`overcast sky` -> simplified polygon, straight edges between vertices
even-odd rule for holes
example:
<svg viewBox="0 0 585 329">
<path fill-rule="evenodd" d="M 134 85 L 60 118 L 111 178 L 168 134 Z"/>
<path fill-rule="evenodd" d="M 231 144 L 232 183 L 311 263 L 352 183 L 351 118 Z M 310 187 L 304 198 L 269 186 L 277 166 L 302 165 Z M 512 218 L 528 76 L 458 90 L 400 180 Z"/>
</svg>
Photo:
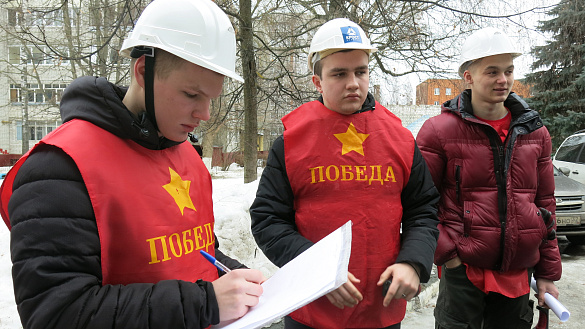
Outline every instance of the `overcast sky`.
<svg viewBox="0 0 585 329">
<path fill-rule="evenodd" d="M 534 46 L 544 45 L 551 36 L 544 35 L 536 29 L 539 21 L 552 19 L 546 13 L 561 1 L 558 0 L 460 0 L 460 9 L 467 12 L 474 12 L 492 16 L 500 16 L 522 13 L 508 18 L 474 17 L 473 21 L 477 28 L 492 26 L 502 29 L 518 46 L 523 55 L 515 59 L 515 78 L 520 79 L 532 71 L 530 67 L 534 59 L 529 53 Z M 424 73 L 414 73 L 402 78 L 397 78 L 386 87 L 382 89 L 383 100 L 393 104 L 395 99 L 400 97 L 392 92 L 393 88 L 397 89 L 404 94 L 410 92 L 411 100 L 415 101 L 415 89 L 418 84 L 429 78 L 459 78 L 456 73 L 457 59 L 452 62 L 440 63 L 452 72 L 451 73 L 438 76 L 434 76 Z M 371 84 L 384 84 L 373 72 Z M 434 19 L 441 20 L 444 14 L 439 12 Z M 454 47 L 459 47 L 464 40 L 462 37 Z M 457 30 L 458 26 L 455 21 L 452 27 Z M 539 8 L 535 11 L 524 13 L 534 8 Z"/>
</svg>

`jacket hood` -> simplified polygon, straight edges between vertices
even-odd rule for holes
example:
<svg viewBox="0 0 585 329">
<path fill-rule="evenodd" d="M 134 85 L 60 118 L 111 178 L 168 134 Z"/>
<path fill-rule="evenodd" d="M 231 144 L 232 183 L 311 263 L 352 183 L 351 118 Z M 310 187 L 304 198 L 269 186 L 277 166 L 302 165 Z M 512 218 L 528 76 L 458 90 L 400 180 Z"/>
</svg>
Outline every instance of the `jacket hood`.
<svg viewBox="0 0 585 329">
<path fill-rule="evenodd" d="M 141 113 L 138 117 L 127 109 L 122 100 L 128 88 L 117 86 L 100 77 L 83 77 L 75 80 L 65 89 L 60 105 L 60 110 L 63 123 L 75 119 L 85 120 L 123 139 L 131 139 L 144 147 L 151 149 L 163 149 L 180 143 L 162 137 L 158 138 L 158 133 L 154 126 L 148 119 L 145 112 Z"/>
</svg>

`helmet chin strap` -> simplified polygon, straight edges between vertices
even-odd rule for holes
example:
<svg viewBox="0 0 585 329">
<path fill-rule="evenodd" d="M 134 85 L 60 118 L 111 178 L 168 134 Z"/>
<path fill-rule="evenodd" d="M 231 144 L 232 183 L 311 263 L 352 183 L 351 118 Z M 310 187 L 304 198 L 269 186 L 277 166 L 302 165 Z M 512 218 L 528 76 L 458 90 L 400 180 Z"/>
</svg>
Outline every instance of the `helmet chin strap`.
<svg viewBox="0 0 585 329">
<path fill-rule="evenodd" d="M 156 130 L 157 131 L 159 130 L 155 114 L 154 103 L 154 67 L 155 59 L 154 48 L 142 46 L 138 46 L 134 47 L 130 54 L 131 58 L 138 58 L 144 55 L 145 57 L 145 101 L 146 113 L 148 118 L 151 122 Z"/>
</svg>

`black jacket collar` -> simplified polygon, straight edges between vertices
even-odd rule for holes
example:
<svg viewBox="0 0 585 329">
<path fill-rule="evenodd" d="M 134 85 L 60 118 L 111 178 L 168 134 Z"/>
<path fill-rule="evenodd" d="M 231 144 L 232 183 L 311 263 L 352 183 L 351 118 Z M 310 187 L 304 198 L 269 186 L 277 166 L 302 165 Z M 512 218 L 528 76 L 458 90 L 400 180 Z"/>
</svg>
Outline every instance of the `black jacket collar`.
<svg viewBox="0 0 585 329">
<path fill-rule="evenodd" d="M 375 108 L 375 100 L 373 95 L 369 92 L 368 93 L 366 99 L 362 105 L 361 109 L 355 112 L 354 113 L 354 114 L 368 111 L 376 109 Z M 323 104 L 324 104 L 323 98 L 321 95 L 317 100 Z"/>
</svg>

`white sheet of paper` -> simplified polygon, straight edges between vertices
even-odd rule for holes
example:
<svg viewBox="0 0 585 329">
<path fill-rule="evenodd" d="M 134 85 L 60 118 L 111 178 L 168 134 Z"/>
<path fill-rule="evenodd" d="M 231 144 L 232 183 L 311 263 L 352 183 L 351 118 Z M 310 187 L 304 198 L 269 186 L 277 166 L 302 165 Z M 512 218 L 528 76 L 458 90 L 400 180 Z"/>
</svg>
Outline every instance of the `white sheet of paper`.
<svg viewBox="0 0 585 329">
<path fill-rule="evenodd" d="M 258 305 L 252 307 L 246 315 L 239 319 L 228 324 L 224 323 L 211 327 L 228 329 L 243 328 L 259 328 L 290 313 L 295 310 L 336 289 L 347 281 L 349 260 L 351 251 L 351 229 L 352 221 L 348 222 L 322 239 L 307 250 L 278 270 L 275 274 L 262 284 L 264 290 Z"/>
<path fill-rule="evenodd" d="M 545 302 L 546 304 L 562 322 L 566 322 L 569 318 L 570 314 L 569 310 L 554 297 L 548 293 L 545 293 Z M 538 290 L 536 281 L 533 276 L 531 279 L 531 286 L 534 291 L 538 294 Z"/>
</svg>

